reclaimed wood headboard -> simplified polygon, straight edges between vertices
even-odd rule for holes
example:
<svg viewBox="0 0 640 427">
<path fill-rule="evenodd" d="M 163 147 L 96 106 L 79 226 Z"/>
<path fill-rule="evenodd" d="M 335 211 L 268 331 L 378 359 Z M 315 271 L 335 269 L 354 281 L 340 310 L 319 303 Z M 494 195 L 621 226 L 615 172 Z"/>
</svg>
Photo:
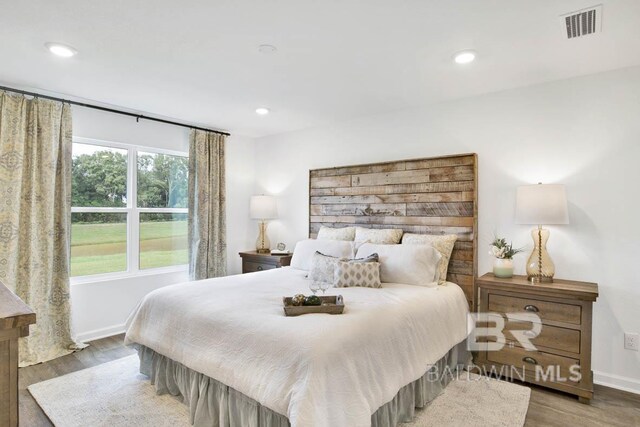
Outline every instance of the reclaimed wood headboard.
<svg viewBox="0 0 640 427">
<path fill-rule="evenodd" d="M 428 234 L 454 234 L 458 236 L 449 265 L 447 280 L 458 284 L 464 290 L 472 310 L 477 306 L 477 293 L 475 281 L 477 270 L 477 154 L 462 154 L 449 156 L 310 170 L 309 185 L 309 235 L 314 238 L 322 225 L 331 227 L 358 226 L 373 228 L 401 228 L 406 232 Z"/>
</svg>

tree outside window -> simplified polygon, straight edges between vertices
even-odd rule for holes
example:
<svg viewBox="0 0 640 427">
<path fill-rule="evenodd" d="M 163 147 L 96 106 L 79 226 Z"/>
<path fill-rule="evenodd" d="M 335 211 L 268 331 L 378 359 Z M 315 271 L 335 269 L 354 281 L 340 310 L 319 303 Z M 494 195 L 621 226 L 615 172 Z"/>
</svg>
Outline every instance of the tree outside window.
<svg viewBox="0 0 640 427">
<path fill-rule="evenodd" d="M 80 276 L 124 272 L 134 273 L 139 270 L 187 264 L 187 250 L 188 158 L 184 155 L 155 152 L 146 148 L 139 151 L 136 147 L 117 144 L 86 142 L 73 143 L 72 191 L 71 276 Z"/>
</svg>

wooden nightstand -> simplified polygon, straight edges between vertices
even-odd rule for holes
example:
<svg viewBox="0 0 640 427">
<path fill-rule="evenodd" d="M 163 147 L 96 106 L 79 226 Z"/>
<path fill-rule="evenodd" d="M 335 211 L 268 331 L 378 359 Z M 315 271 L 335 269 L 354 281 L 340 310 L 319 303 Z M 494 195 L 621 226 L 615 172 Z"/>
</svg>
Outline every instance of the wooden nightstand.
<svg viewBox="0 0 640 427">
<path fill-rule="evenodd" d="M 504 347 L 497 351 L 478 351 L 476 364 L 488 372 L 495 372 L 496 374 L 529 382 L 577 395 L 581 403 L 588 403 L 593 396 L 593 380 L 591 366 L 592 320 L 592 305 L 598 295 L 598 284 L 592 283 L 554 279 L 553 283 L 530 284 L 524 276 L 515 276 L 509 279 L 499 279 L 488 273 L 476 280 L 480 294 L 479 313 L 500 313 L 505 320 L 503 337 L 496 340 L 506 343 Z M 542 328 L 538 335 L 530 340 L 537 350 L 526 350 L 510 331 L 531 330 L 533 325 L 530 321 L 519 321 L 517 313 L 526 313 L 535 314 L 539 317 Z M 571 373 L 579 372 L 580 379 Z M 505 313 L 512 313 L 509 321 Z"/>
<path fill-rule="evenodd" d="M 247 273 L 278 268 L 290 265 L 292 254 L 283 255 L 260 254 L 255 251 L 239 252 L 242 259 L 242 273 Z"/>
</svg>

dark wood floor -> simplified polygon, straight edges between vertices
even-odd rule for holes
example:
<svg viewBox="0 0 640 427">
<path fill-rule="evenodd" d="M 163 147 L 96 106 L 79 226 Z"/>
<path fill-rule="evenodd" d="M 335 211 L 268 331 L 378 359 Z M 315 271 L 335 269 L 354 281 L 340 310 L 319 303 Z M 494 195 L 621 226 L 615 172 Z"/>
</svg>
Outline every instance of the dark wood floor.
<svg viewBox="0 0 640 427">
<path fill-rule="evenodd" d="M 590 405 L 580 404 L 575 397 L 534 386 L 533 387 L 525 427 L 531 427 L 616 426 L 625 427 L 640 426 L 640 395 L 632 394 L 601 386 L 595 385 L 595 396 Z M 20 426 L 30 427 L 51 426 L 50 422 L 27 390 L 29 385 L 113 360 L 135 353 L 134 351 L 123 346 L 123 335 L 96 340 L 86 349 L 43 364 L 19 369 Z"/>
</svg>

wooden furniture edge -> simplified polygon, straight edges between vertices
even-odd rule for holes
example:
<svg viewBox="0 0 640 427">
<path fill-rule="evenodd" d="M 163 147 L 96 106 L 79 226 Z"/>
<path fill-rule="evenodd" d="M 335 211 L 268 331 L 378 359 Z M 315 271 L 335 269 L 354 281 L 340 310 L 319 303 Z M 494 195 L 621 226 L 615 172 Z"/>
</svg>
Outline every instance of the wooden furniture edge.
<svg viewBox="0 0 640 427">
<path fill-rule="evenodd" d="M 505 279 L 497 278 L 491 273 L 487 273 L 476 279 L 476 285 L 482 284 L 484 288 L 535 294 L 543 294 L 546 296 L 558 296 L 563 297 L 570 296 L 580 300 L 595 301 L 599 295 L 598 284 L 591 282 L 581 282 L 561 279 L 557 279 L 552 283 L 545 283 L 541 284 L 528 282 L 524 276 L 515 276 L 511 279 L 507 278 Z"/>
<path fill-rule="evenodd" d="M 254 259 L 266 263 L 276 264 L 282 261 L 292 257 L 292 254 L 288 254 L 284 255 L 280 254 L 276 255 L 266 254 L 260 254 L 256 252 L 239 252 L 239 256 L 244 260 L 245 259 L 249 260 Z"/>
<path fill-rule="evenodd" d="M 240 257 L 255 256 L 265 257 L 282 258 L 290 257 L 293 255 L 292 253 L 284 254 L 258 253 L 257 251 L 242 251 L 238 253 Z"/>
<path fill-rule="evenodd" d="M 24 327 L 36 323 L 36 315 L 31 308 L 24 303 L 21 299 L 0 281 L 0 329 L 11 329 Z"/>
<path fill-rule="evenodd" d="M 384 165 L 397 163 L 402 162 L 413 162 L 425 160 L 432 160 L 453 158 L 460 157 L 474 156 L 477 161 L 477 153 L 469 152 L 471 153 L 466 153 L 447 155 L 428 157 L 421 157 L 415 158 L 401 159 L 390 161 L 376 162 L 360 164 L 342 165 L 338 166 L 310 169 L 309 172 L 323 170 L 330 170 L 346 168 L 359 167 L 365 166 Z"/>
<path fill-rule="evenodd" d="M 0 353 L 3 357 L 0 357 L 0 426 L 18 427 L 19 423 L 19 415 L 18 368 L 19 360 L 18 347 L 18 339 L 29 335 L 29 325 L 36 322 L 36 314 L 16 295 L 0 281 Z"/>
</svg>

